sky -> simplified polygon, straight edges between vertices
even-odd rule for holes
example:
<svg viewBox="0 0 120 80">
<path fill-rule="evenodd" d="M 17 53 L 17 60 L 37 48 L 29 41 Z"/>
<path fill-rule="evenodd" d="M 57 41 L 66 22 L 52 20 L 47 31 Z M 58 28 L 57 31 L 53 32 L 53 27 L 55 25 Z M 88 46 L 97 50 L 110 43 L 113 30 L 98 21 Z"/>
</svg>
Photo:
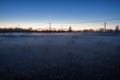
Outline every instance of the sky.
<svg viewBox="0 0 120 80">
<path fill-rule="evenodd" d="M 72 25 L 73 29 L 89 29 L 91 28 L 96 29 L 100 28 L 104 26 L 104 23 L 106 20 L 108 28 L 115 28 L 116 25 L 120 25 L 120 0 L 0 0 L 0 27 L 15 27 L 19 25 L 19 27 L 28 28 L 30 27 L 35 28 L 46 28 L 50 25 L 47 24 L 50 22 L 52 23 L 52 27 L 57 28 L 61 28 L 61 25 L 64 29 Z"/>
</svg>

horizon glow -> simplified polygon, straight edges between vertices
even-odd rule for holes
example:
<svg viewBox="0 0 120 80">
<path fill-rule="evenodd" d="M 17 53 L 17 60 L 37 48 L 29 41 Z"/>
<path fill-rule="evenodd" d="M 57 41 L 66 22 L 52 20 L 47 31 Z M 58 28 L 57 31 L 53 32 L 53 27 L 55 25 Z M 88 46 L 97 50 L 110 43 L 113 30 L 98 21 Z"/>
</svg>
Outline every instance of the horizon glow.
<svg viewBox="0 0 120 80">
<path fill-rule="evenodd" d="M 42 28 L 47 29 L 49 26 L 49 24 L 47 23 L 51 22 L 52 23 L 52 27 L 57 29 L 61 29 L 62 26 L 64 30 L 71 26 L 73 29 L 74 30 L 93 29 L 97 30 L 95 29 L 103 28 L 104 26 L 104 22 L 106 21 L 107 23 L 107 28 L 110 29 L 114 29 L 116 25 L 120 25 L 120 20 L 107 21 L 105 20 L 107 19 L 116 18 L 120 18 L 120 8 L 119 10 L 120 4 L 119 6 L 120 0 L 0 0 L 0 28 L 7 27 L 5 28 L 14 27 L 18 27 L 18 25 L 23 28 L 27 28 L 31 27 L 34 29 Z M 102 20 L 103 18 L 103 21 L 99 22 L 93 22 L 87 23 L 87 22 L 91 21 Z M 83 22 L 84 22 L 86 23 L 82 23 Z"/>
</svg>

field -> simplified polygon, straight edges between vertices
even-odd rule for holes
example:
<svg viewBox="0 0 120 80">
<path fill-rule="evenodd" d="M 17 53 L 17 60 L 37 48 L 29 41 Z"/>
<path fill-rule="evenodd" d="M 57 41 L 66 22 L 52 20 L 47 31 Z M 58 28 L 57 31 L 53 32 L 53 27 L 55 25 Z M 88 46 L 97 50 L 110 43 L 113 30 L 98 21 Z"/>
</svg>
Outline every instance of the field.
<svg viewBox="0 0 120 80">
<path fill-rule="evenodd" d="M 118 33 L 0 33 L 0 80 L 120 80 L 120 34 Z"/>
</svg>

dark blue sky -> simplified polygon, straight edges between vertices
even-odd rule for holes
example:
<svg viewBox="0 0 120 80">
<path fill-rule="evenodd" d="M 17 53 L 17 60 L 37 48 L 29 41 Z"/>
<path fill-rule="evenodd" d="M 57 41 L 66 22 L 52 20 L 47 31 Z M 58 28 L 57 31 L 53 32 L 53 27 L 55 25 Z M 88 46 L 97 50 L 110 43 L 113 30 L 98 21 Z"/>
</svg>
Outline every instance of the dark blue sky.
<svg viewBox="0 0 120 80">
<path fill-rule="evenodd" d="M 0 0 L 0 22 L 5 24 L 10 23 L 20 23 L 24 22 L 29 23 L 36 23 L 34 22 L 46 23 L 50 22 L 57 23 L 70 23 L 86 21 L 91 21 L 104 19 L 119 18 L 120 18 L 120 0 Z"/>
</svg>

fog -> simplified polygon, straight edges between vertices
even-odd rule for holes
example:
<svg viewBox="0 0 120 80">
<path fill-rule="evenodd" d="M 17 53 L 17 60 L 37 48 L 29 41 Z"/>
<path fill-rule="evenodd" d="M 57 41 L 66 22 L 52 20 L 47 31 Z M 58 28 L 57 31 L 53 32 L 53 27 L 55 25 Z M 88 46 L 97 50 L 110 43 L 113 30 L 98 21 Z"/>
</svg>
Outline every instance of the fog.
<svg viewBox="0 0 120 80">
<path fill-rule="evenodd" d="M 118 33 L 84 33 L 80 32 L 82 33 L 0 33 L 0 80 L 119 80 L 120 78 L 120 34 Z"/>
</svg>

